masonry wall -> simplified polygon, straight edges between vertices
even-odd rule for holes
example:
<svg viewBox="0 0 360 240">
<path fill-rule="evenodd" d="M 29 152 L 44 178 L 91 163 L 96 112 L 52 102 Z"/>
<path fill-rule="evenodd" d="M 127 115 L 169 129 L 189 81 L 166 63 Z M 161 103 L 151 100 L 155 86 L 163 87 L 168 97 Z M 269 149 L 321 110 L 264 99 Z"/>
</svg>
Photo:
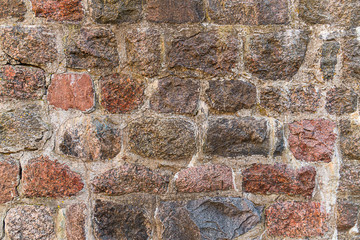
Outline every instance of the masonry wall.
<svg viewBox="0 0 360 240">
<path fill-rule="evenodd" d="M 360 199 L 360 119 L 358 107 L 360 81 L 360 1 L 353 0 L 111 0 L 0 0 L 0 235 L 2 239 L 66 239 L 71 240 L 94 239 L 162 239 L 181 240 L 212 239 L 360 239 L 358 226 Z"/>
</svg>

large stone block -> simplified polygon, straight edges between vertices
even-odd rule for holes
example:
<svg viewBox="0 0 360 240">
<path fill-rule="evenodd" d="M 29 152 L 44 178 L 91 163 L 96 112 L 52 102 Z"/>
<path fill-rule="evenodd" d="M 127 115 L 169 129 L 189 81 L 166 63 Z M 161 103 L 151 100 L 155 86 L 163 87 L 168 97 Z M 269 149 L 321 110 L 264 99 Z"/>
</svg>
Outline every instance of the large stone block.
<svg viewBox="0 0 360 240">
<path fill-rule="evenodd" d="M 35 14 L 35 16 L 45 18 L 48 20 L 59 21 L 80 21 L 84 15 L 84 11 L 82 5 L 81 0 L 31 0 L 32 6 L 32 10 Z"/>
</svg>

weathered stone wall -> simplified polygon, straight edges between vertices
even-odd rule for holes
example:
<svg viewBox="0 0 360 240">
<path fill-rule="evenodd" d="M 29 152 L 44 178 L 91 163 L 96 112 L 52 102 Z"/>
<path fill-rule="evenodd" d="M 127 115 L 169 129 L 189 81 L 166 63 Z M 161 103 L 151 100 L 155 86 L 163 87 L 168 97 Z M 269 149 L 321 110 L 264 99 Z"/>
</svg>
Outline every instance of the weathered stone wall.
<svg viewBox="0 0 360 240">
<path fill-rule="evenodd" d="M 156 240 L 237 239 L 360 239 L 358 224 L 360 204 L 360 121 L 357 98 L 360 92 L 360 0 L 79 0 L 0 0 L 0 238 L 5 239 L 66 239 L 71 240 L 94 239 L 152 239 Z"/>
</svg>

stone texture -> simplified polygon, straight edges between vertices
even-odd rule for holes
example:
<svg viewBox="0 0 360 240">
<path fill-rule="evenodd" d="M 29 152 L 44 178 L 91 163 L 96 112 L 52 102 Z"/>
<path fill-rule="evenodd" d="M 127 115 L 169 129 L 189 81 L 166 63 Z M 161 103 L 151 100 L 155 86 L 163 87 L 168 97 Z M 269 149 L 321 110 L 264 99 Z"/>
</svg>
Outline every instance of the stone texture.
<svg viewBox="0 0 360 240">
<path fill-rule="evenodd" d="M 91 16 L 94 21 L 98 23 L 104 23 L 102 24 L 110 23 L 114 24 L 115 23 L 133 23 L 137 22 L 141 20 L 142 4 L 142 0 L 132 0 L 128 1 L 122 0 L 115 0 L 111 1 L 101 0 L 91 0 L 90 9 Z"/>
<path fill-rule="evenodd" d="M 94 106 L 95 102 L 95 94 L 92 81 L 90 75 L 83 73 L 80 74 L 76 73 L 65 73 L 63 74 L 57 74 L 53 75 L 51 83 L 48 89 L 48 93 L 47 98 L 49 104 L 61 109 L 65 110 L 72 109 L 77 109 L 83 111 L 87 111 L 91 110 Z"/>
<path fill-rule="evenodd" d="M 20 168 L 18 163 L 14 160 L 10 158 L 6 157 L 1 157 L 0 166 L 0 204 L 2 204 L 10 201 L 14 199 L 17 195 L 17 189 L 16 189 L 19 183 L 20 175 L 19 177 L 20 172 Z"/>
<path fill-rule="evenodd" d="M 130 150 L 135 153 L 147 158 L 153 158 L 167 160 L 190 160 L 196 150 L 195 137 L 195 128 L 192 123 L 181 119 L 153 118 L 145 118 L 133 121 L 129 125 L 129 140 Z"/>
<path fill-rule="evenodd" d="M 346 1 L 336 0 L 300 0 L 299 5 L 299 17 L 304 21 L 309 24 L 317 24 L 350 25 L 354 26 L 359 25 L 360 21 L 359 12 L 360 8 L 360 4 L 358 0 L 350 0 Z"/>
<path fill-rule="evenodd" d="M 96 200 L 94 210 L 94 216 L 95 234 L 98 239 L 106 240 L 107 239 L 125 239 L 144 240 L 148 239 L 149 235 L 148 220 L 145 215 L 144 209 L 140 207 L 135 206 L 131 205 L 123 205 L 110 202 L 100 201 L 102 200 Z"/>
<path fill-rule="evenodd" d="M 191 79 L 184 79 L 176 77 L 167 77 L 159 80 L 157 91 L 153 95 L 150 100 L 150 104 L 151 108 L 159 112 L 164 113 L 174 113 L 196 115 L 199 102 L 200 92 L 200 86 L 199 82 Z"/>
<path fill-rule="evenodd" d="M 268 80 L 290 80 L 298 71 L 303 62 L 307 48 L 307 45 L 309 41 L 308 33 L 302 30 L 290 29 L 290 30 L 268 33 L 259 34 L 257 33 L 249 36 L 246 43 L 245 63 L 246 68 L 255 76 L 261 79 Z M 288 41 L 290 37 L 291 41 Z"/>
<path fill-rule="evenodd" d="M 343 162 L 340 168 L 340 177 L 338 189 L 338 193 L 351 195 L 358 196 L 360 195 L 360 178 L 358 177 L 360 174 L 360 166 L 356 164 L 344 163 Z"/>
<path fill-rule="evenodd" d="M 138 192 L 153 193 L 162 194 L 166 193 L 168 187 L 169 181 L 169 176 L 165 175 L 157 170 L 153 171 L 146 167 L 138 165 L 130 164 L 125 164 L 123 166 L 109 170 L 96 177 L 92 182 L 94 189 L 94 193 L 101 193 L 113 196 L 126 194 Z"/>
<path fill-rule="evenodd" d="M 120 127 L 115 125 L 111 120 L 105 117 L 95 117 L 86 116 L 70 119 L 61 126 L 57 136 L 57 148 L 60 153 L 73 157 L 85 159 L 85 161 L 107 160 L 115 157 L 121 151 L 121 136 Z"/>
<path fill-rule="evenodd" d="M 233 189 L 233 180 L 232 169 L 224 165 L 204 165 L 202 166 L 192 167 L 182 170 L 178 173 L 175 181 L 175 185 L 178 192 L 191 192 L 189 193 L 198 192 L 208 192 L 220 190 L 226 190 Z"/>
<path fill-rule="evenodd" d="M 204 9 L 204 3 L 200 0 L 184 0 L 180 1 L 174 0 L 148 0 L 147 3 L 146 14 L 146 18 L 148 21 L 162 23 L 190 23 L 201 22 L 204 18 L 205 14 Z"/>
<path fill-rule="evenodd" d="M 242 184 L 243 191 L 252 193 L 263 194 L 278 194 L 297 195 L 301 195 L 307 197 L 311 197 L 313 191 L 315 187 L 315 183 L 316 171 L 314 167 L 303 167 L 299 169 L 293 169 L 287 165 L 281 164 L 270 165 L 266 164 L 254 164 L 249 168 L 248 168 L 242 172 L 243 179 Z"/>
<path fill-rule="evenodd" d="M 272 87 L 266 87 L 260 91 L 260 106 L 268 110 L 280 113 L 282 113 L 286 112 L 289 107 L 289 100 L 287 94 L 286 94 L 280 89 Z"/>
<path fill-rule="evenodd" d="M 84 12 L 82 7 L 81 0 L 31 0 L 32 6 L 32 10 L 35 14 L 36 17 L 40 17 L 45 18 L 48 20 L 61 21 L 79 21 L 84 17 Z"/>
<path fill-rule="evenodd" d="M 334 132 L 335 125 L 332 121 L 324 119 L 319 119 L 315 120 L 303 120 L 294 122 L 289 124 L 289 128 L 290 132 L 288 139 L 290 149 L 296 159 L 303 161 L 314 162 L 330 162 L 332 158 L 334 150 L 335 145 L 336 135 Z"/>
<path fill-rule="evenodd" d="M 204 153 L 210 155 L 229 157 L 233 157 L 255 155 L 259 155 L 268 156 L 270 148 L 269 144 L 269 136 L 267 122 L 265 119 L 256 119 L 252 117 L 245 117 L 243 118 L 210 118 L 208 125 L 207 136 L 204 145 Z"/>
<path fill-rule="evenodd" d="M 325 107 L 328 113 L 333 114 L 340 115 L 346 113 L 352 113 L 356 111 L 357 107 L 357 100 L 358 96 L 353 90 L 342 87 L 336 87 L 331 89 L 327 92 L 326 99 L 326 103 Z"/>
<path fill-rule="evenodd" d="M 83 203 L 79 203 L 77 204 L 73 204 L 67 207 L 66 210 L 66 234 L 67 240 L 85 240 L 86 238 L 85 226 L 86 216 L 86 205 Z"/>
<path fill-rule="evenodd" d="M 357 80 L 360 78 L 360 42 L 359 38 L 356 33 L 351 33 L 349 37 L 347 37 L 344 43 L 343 52 L 343 60 L 344 76 L 348 78 L 351 78 Z M 360 22 L 360 18 L 359 16 L 359 20 Z M 360 7 L 359 10 L 360 12 Z"/>
<path fill-rule="evenodd" d="M 351 159 L 360 159 L 360 125 L 355 122 L 351 122 L 348 120 L 341 120 L 339 125 L 340 127 L 340 143 L 341 149 L 343 156 L 348 158 Z"/>
<path fill-rule="evenodd" d="M 340 44 L 336 41 L 327 41 L 323 43 L 322 48 L 322 55 L 320 65 L 321 71 L 323 72 L 323 76 L 324 80 L 328 81 L 333 79 L 335 73 L 335 69 L 337 62 L 337 55 L 339 51 L 340 47 Z"/>
<path fill-rule="evenodd" d="M 19 240 L 25 239 L 34 240 L 50 240 L 54 239 L 54 222 L 52 216 L 51 210 L 49 208 L 42 206 L 37 206 L 25 205 L 23 206 L 19 206 L 10 209 L 7 213 L 5 220 L 5 231 L 7 235 L 10 239 Z"/>
<path fill-rule="evenodd" d="M 359 209 L 359 205 L 353 203 L 348 201 L 343 201 L 339 200 L 337 204 L 337 229 L 341 231 L 348 230 L 355 226 L 356 222 L 357 224 Z"/>
<path fill-rule="evenodd" d="M 75 195 L 83 189 L 84 185 L 81 178 L 79 174 L 74 172 L 69 169 L 69 167 L 56 161 L 52 161 L 46 156 L 41 156 L 41 157 L 30 160 L 28 164 L 24 167 L 22 174 L 22 192 L 25 197 L 51 197 L 55 198 L 60 197 L 67 197 Z"/>
<path fill-rule="evenodd" d="M 42 70 L 37 68 L 25 66 L 16 66 L 7 65 L 0 67 L 0 97 L 5 100 L 10 99 L 20 99 L 18 100 L 30 99 L 32 100 L 41 99 L 45 91 L 45 72 Z"/>
<path fill-rule="evenodd" d="M 282 153 L 285 148 L 284 130 L 284 127 L 282 123 L 276 120 L 275 121 L 275 130 L 274 128 L 275 136 L 275 142 L 273 155 L 274 157 L 279 156 L 281 156 Z"/>
<path fill-rule="evenodd" d="M 216 75 L 224 75 L 227 73 L 231 73 L 237 62 L 239 51 L 239 41 L 235 35 L 229 34 L 220 38 L 218 34 L 214 31 L 204 32 L 193 35 L 189 37 L 177 37 L 171 44 L 170 49 L 168 52 L 168 65 L 170 69 L 179 70 L 197 71 L 201 73 Z"/>
<path fill-rule="evenodd" d="M 311 86 L 299 87 L 290 90 L 289 96 L 290 104 L 289 108 L 291 112 L 316 112 L 320 105 L 321 96 L 321 92 L 313 87 L 315 86 L 309 85 Z"/>
<path fill-rule="evenodd" d="M 65 42 L 65 53 L 66 57 L 67 67 L 84 69 L 91 68 L 96 68 L 100 69 L 105 68 L 113 68 L 119 65 L 119 58 L 117 49 L 118 45 L 115 37 L 113 32 L 105 28 L 96 28 L 84 27 L 79 30 L 72 32 L 66 37 Z"/>
<path fill-rule="evenodd" d="M 320 202 L 280 202 L 274 204 L 265 210 L 266 221 L 267 231 L 269 235 L 287 237 L 295 238 L 299 238 L 312 237 L 322 235 L 326 230 L 326 213 L 322 208 Z"/>
<path fill-rule="evenodd" d="M 26 13 L 26 7 L 25 3 L 21 0 L 14 0 L 10 1 L 6 0 L 1 0 L 0 3 L 0 19 L 9 18 L 9 17 L 16 18 L 20 21 L 24 20 L 24 16 Z"/>
<path fill-rule="evenodd" d="M 101 104 L 108 112 L 113 113 L 125 113 L 134 110 L 140 106 L 143 102 L 144 88 L 144 84 L 140 81 L 129 76 L 125 75 L 115 74 L 114 74 L 100 78 L 101 100 Z"/>
<path fill-rule="evenodd" d="M 283 24 L 287 24 L 289 22 L 288 9 L 288 5 L 287 1 L 283 0 L 263 0 L 237 1 L 227 0 L 223 1 L 219 0 L 209 0 L 209 16 L 214 23 L 223 24 L 230 24 L 253 25 Z"/>
<path fill-rule="evenodd" d="M 7 153 L 13 152 L 17 152 L 23 150 L 34 150 L 41 149 L 49 136 L 49 125 L 45 123 L 40 115 L 41 107 L 32 103 L 31 105 L 25 105 L 20 108 L 0 112 L 0 152 Z"/>
<path fill-rule="evenodd" d="M 241 81 L 232 80 L 218 81 L 209 81 L 209 88 L 205 91 L 206 95 L 206 101 L 211 109 L 222 112 L 235 112 L 242 109 L 248 109 L 252 107 L 256 104 L 257 99 L 256 92 L 256 88 L 253 84 Z"/>
<path fill-rule="evenodd" d="M 39 27 L 23 27 L 17 26 L 15 27 L 8 27 L 4 28 L 1 37 L 3 51 L 9 56 L 14 59 L 24 64 L 42 65 L 46 65 L 52 63 L 56 61 L 58 52 L 56 48 L 56 36 L 51 32 L 43 28 Z"/>
<path fill-rule="evenodd" d="M 132 71 L 136 71 L 145 76 L 153 77 L 157 75 L 161 66 L 160 45 L 161 41 L 159 32 L 153 29 L 149 29 L 144 31 L 135 30 L 129 33 L 126 37 L 126 52 L 129 66 Z"/>
<path fill-rule="evenodd" d="M 260 222 L 262 207 L 255 207 L 253 203 L 246 199 L 229 197 L 215 197 L 213 198 L 206 198 L 184 202 L 162 202 L 159 208 L 158 217 L 162 225 L 162 239 L 180 240 L 185 239 L 193 240 L 204 239 L 233 239 L 239 237 L 253 228 Z"/>
</svg>

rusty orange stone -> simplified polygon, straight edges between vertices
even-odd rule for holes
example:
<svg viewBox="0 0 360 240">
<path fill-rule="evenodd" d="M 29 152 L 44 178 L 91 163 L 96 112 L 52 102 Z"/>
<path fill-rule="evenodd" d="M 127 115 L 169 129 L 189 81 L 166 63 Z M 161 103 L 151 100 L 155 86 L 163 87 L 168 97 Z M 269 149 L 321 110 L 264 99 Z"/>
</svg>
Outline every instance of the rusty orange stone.
<svg viewBox="0 0 360 240">
<path fill-rule="evenodd" d="M 79 21 L 83 18 L 84 14 L 83 9 L 81 4 L 81 0 L 31 0 L 32 4 L 32 9 L 36 16 L 46 18 L 50 20 L 59 21 Z"/>
</svg>

